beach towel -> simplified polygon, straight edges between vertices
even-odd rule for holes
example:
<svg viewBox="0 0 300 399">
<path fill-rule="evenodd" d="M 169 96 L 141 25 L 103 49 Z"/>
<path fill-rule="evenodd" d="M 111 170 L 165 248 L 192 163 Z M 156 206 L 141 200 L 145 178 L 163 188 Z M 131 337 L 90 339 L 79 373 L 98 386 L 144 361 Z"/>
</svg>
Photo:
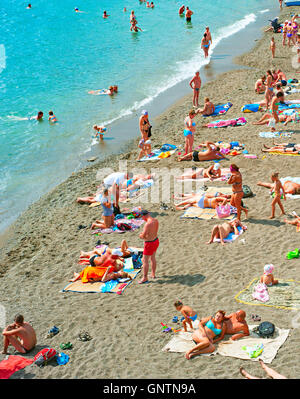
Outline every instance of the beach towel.
<svg viewBox="0 0 300 399">
<path fill-rule="evenodd" d="M 153 150 L 152 153 L 147 156 L 145 156 L 139 160 L 140 162 L 147 161 L 151 161 L 158 160 L 170 157 L 170 156 L 176 152 L 177 148 L 175 145 L 170 144 L 166 143 L 167 144 L 163 144 L 161 148 Z"/>
<path fill-rule="evenodd" d="M 205 209 L 195 207 L 191 207 L 186 210 L 185 210 L 184 214 L 180 216 L 180 218 L 195 219 L 203 219 L 205 220 L 216 219 L 220 220 L 217 215 L 216 210 L 211 208 L 203 208 Z M 235 214 L 232 214 L 227 217 L 223 218 L 221 219 L 223 220 L 231 220 L 235 218 Z"/>
<path fill-rule="evenodd" d="M 250 336 L 234 341 L 229 341 L 230 335 L 224 335 L 228 339 L 216 344 L 215 343 L 216 350 L 212 353 L 200 355 L 201 356 L 210 356 L 218 354 L 224 356 L 232 357 L 247 360 L 258 361 L 258 359 L 262 359 L 267 364 L 271 363 L 275 357 L 280 347 L 283 345 L 287 338 L 290 330 L 276 327 L 274 335 L 272 338 L 260 338 L 253 330 L 257 325 L 249 325 Z M 171 352 L 184 353 L 192 348 L 196 345 L 192 339 L 192 332 L 182 332 L 176 333 L 166 345 L 162 349 L 163 352 Z M 241 348 L 246 347 L 252 347 L 263 344 L 263 352 L 259 357 L 251 358 L 247 352 Z"/>
<path fill-rule="evenodd" d="M 259 135 L 260 137 L 265 138 L 270 138 L 287 137 L 291 137 L 293 133 L 294 132 L 277 131 L 279 132 L 260 132 Z"/>
<path fill-rule="evenodd" d="M 19 370 L 20 370 L 33 363 L 34 359 L 29 359 L 21 356 L 15 355 L 11 355 L 6 359 L 1 361 L 0 364 L 0 379 L 8 379 L 12 375 Z"/>
<path fill-rule="evenodd" d="M 68 292 L 91 293 L 115 293 L 121 295 L 124 291 L 132 282 L 136 278 L 140 271 L 140 269 L 133 269 L 132 258 L 126 258 L 124 268 L 123 270 L 131 276 L 131 280 L 124 282 L 123 279 L 112 280 L 105 283 L 102 282 L 84 283 L 80 280 L 67 284 L 62 290 L 62 292 Z"/>
<path fill-rule="evenodd" d="M 221 168 L 221 176 L 218 178 L 213 179 L 214 183 L 216 181 L 225 181 L 230 173 L 230 169 L 228 168 Z M 210 179 L 205 177 L 200 177 L 196 179 L 177 179 L 178 181 L 187 182 L 193 181 L 196 182 L 201 182 L 210 181 Z M 193 173 L 197 172 L 192 170 L 192 169 L 186 171 L 190 173 L 195 172 Z"/>
<path fill-rule="evenodd" d="M 258 361 L 260 358 L 264 363 L 269 364 L 273 361 L 276 356 L 278 351 L 287 339 L 289 334 L 290 329 L 283 329 L 276 327 L 273 337 L 269 338 L 262 338 L 252 330 L 258 326 L 253 325 L 249 325 L 250 336 L 234 341 L 224 341 L 220 342 L 217 348 L 217 352 L 219 355 L 232 357 L 241 359 L 245 360 Z M 261 355 L 252 359 L 247 352 L 242 348 L 247 347 L 251 347 L 260 346 L 263 345 L 263 350 Z"/>
<path fill-rule="evenodd" d="M 241 109 L 242 112 L 246 113 L 257 112 L 261 110 L 262 108 L 260 104 L 258 103 L 251 103 L 253 104 L 248 104 L 244 105 Z"/>
<path fill-rule="evenodd" d="M 204 126 L 211 128 L 218 128 L 232 126 L 242 126 L 246 124 L 247 122 L 245 118 L 240 117 L 240 118 L 233 119 L 229 120 L 222 120 L 216 121 L 209 123 L 206 125 Z"/>
<path fill-rule="evenodd" d="M 239 225 L 237 228 L 239 232 L 239 235 L 234 234 L 233 232 L 228 235 L 223 241 L 229 243 L 227 242 L 232 242 L 238 238 L 244 231 Z M 221 242 L 221 240 L 217 238 L 214 238 L 214 242 Z M 231 216 L 233 216 L 232 214 Z"/>
<path fill-rule="evenodd" d="M 217 105 L 215 105 L 215 110 L 213 114 L 209 115 L 202 115 L 203 117 L 207 117 L 221 115 L 225 114 L 232 106 L 233 104 L 229 102 L 226 102 L 228 103 Z"/>
<path fill-rule="evenodd" d="M 272 307 L 280 309 L 287 309 L 289 310 L 300 309 L 300 281 L 290 280 L 279 280 L 279 284 L 269 287 L 268 286 L 269 300 L 265 303 L 261 303 L 254 299 L 252 295 L 256 285 L 260 282 L 260 278 L 255 278 L 249 283 L 247 287 L 238 293 L 235 297 L 236 301 L 242 303 L 250 305 Z"/>
<path fill-rule="evenodd" d="M 112 228 L 102 229 L 97 229 L 92 232 L 92 234 L 103 234 L 120 233 L 124 233 L 127 231 L 134 231 L 138 229 L 139 229 L 144 222 L 143 220 L 139 218 L 135 219 L 129 219 L 124 218 L 120 219 L 116 219 L 113 227 Z M 125 223 L 131 226 L 131 229 L 125 231 L 118 229 L 117 224 L 119 224 L 120 223 Z"/>
<path fill-rule="evenodd" d="M 299 156 L 300 154 L 298 153 L 294 153 L 296 154 L 292 153 L 281 152 L 277 152 L 273 151 L 275 152 L 267 152 L 267 154 L 275 155 L 279 155 L 292 156 Z"/>
</svg>

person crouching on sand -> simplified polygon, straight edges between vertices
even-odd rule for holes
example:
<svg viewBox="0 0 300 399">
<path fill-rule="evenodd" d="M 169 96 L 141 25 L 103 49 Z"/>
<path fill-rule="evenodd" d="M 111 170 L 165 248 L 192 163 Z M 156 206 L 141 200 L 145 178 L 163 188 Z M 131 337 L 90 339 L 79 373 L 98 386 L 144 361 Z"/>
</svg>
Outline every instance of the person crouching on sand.
<svg viewBox="0 0 300 399">
<path fill-rule="evenodd" d="M 197 314 L 190 306 L 184 305 L 183 304 L 181 301 L 176 301 L 174 304 L 175 307 L 177 311 L 180 311 L 184 317 L 184 319 L 182 323 L 183 325 L 184 331 L 187 332 L 187 324 L 189 325 L 192 330 L 193 330 L 192 320 L 193 321 L 195 321 L 197 318 Z"/>
</svg>

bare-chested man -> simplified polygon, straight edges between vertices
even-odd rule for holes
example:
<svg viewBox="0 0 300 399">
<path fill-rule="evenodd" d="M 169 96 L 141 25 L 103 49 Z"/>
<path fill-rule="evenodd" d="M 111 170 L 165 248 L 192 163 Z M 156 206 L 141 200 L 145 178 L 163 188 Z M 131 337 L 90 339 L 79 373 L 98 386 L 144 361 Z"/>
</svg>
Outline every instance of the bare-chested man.
<svg viewBox="0 0 300 399">
<path fill-rule="evenodd" d="M 151 264 L 151 277 L 155 279 L 156 263 L 156 257 L 155 259 L 156 252 L 159 246 L 159 240 L 157 236 L 159 225 L 158 220 L 152 217 L 147 210 L 142 210 L 141 214 L 143 219 L 146 223 L 143 231 L 140 235 L 140 238 L 144 240 L 143 263 L 143 276 L 139 283 L 142 284 L 148 282 L 149 259 Z"/>
<path fill-rule="evenodd" d="M 248 336 L 249 336 L 249 329 L 246 320 L 245 321 L 246 313 L 242 310 L 238 310 L 238 311 L 229 315 L 224 317 L 224 321 L 226 325 L 226 334 L 233 334 L 231 338 L 229 339 L 233 340 L 236 340 L 243 337 Z"/>
<path fill-rule="evenodd" d="M 215 108 L 214 104 L 210 101 L 208 97 L 206 97 L 204 101 L 205 101 L 204 106 L 202 109 L 197 109 L 196 112 L 203 115 L 208 116 L 214 113 L 215 109 Z"/>
<path fill-rule="evenodd" d="M 186 11 L 185 15 L 186 19 L 186 22 L 191 22 L 191 17 L 193 13 L 189 8 L 190 7 L 186 7 Z"/>
<path fill-rule="evenodd" d="M 198 101 L 199 99 L 199 94 L 201 86 L 201 79 L 199 73 L 200 72 L 196 72 L 194 77 L 193 78 L 189 83 L 194 92 L 193 99 L 193 105 L 198 107 L 199 105 Z"/>
<path fill-rule="evenodd" d="M 207 28 L 206 26 L 206 28 L 205 32 L 207 36 L 207 41 L 208 39 L 211 43 L 212 45 L 212 40 L 211 33 L 208 26 Z"/>
<path fill-rule="evenodd" d="M 15 319 L 13 324 L 7 326 L 2 333 L 4 337 L 3 345 L 4 345 L 2 354 L 7 354 L 7 349 L 10 344 L 19 352 L 24 354 L 27 353 L 35 347 L 37 341 L 35 332 L 32 326 L 28 323 L 24 321 L 24 317 L 21 315 L 16 315 Z"/>
</svg>

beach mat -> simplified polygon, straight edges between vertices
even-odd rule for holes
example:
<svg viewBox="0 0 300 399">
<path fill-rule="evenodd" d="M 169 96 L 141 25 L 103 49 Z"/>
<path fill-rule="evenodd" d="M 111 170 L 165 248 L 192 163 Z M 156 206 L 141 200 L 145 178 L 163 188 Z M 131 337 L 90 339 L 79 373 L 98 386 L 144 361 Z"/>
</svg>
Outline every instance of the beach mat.
<svg viewBox="0 0 300 399">
<path fill-rule="evenodd" d="M 7 360 L 6 358 L 0 362 L 0 379 L 9 379 L 11 375 L 12 375 L 19 370 L 20 370 L 33 363 L 34 359 L 29 359 L 21 356 L 15 355 L 10 355 Z"/>
<path fill-rule="evenodd" d="M 154 150 L 151 156 L 145 156 L 138 161 L 138 162 L 151 161 L 155 161 L 167 158 L 174 154 L 177 151 L 175 150 L 168 151 L 168 156 L 166 156 L 162 155 L 167 153 L 160 150 Z"/>
<path fill-rule="evenodd" d="M 235 214 L 232 214 L 225 218 L 219 219 L 217 215 L 216 210 L 211 208 L 204 208 L 204 209 L 192 206 L 186 210 L 185 210 L 184 214 L 180 216 L 180 218 L 195 219 L 212 220 L 210 219 L 227 220 L 231 220 L 235 218 Z"/>
<path fill-rule="evenodd" d="M 262 306 L 278 308 L 279 309 L 296 310 L 300 309 L 300 281 L 290 280 L 279 280 L 278 284 L 267 288 L 268 289 L 270 300 L 264 303 L 257 300 L 253 299 L 252 294 L 255 286 L 260 282 L 260 278 L 255 278 L 249 283 L 247 287 L 238 293 L 235 297 L 236 301 L 242 303 L 255 306 Z"/>
<path fill-rule="evenodd" d="M 292 137 L 293 132 L 280 131 L 276 132 L 272 132 L 268 131 L 269 132 L 261 132 L 259 133 L 259 137 L 264 138 L 271 138 L 288 137 Z"/>
<path fill-rule="evenodd" d="M 132 282 L 136 278 L 140 271 L 140 269 L 133 269 L 132 258 L 126 258 L 125 261 L 124 271 L 128 273 L 131 277 L 131 280 L 126 282 L 120 282 L 119 280 L 115 280 L 109 281 L 105 283 L 102 282 L 84 283 L 80 280 L 73 282 L 71 282 L 65 286 L 62 290 L 62 292 L 66 292 L 89 293 L 115 293 L 121 295 L 124 291 Z"/>
<path fill-rule="evenodd" d="M 232 106 L 233 104 L 229 102 L 228 102 L 224 104 L 215 105 L 215 110 L 213 114 L 209 115 L 201 115 L 204 117 L 208 117 L 220 115 L 224 115 Z"/>
<path fill-rule="evenodd" d="M 300 156 L 300 154 L 297 153 L 297 154 L 288 153 L 284 152 L 267 152 L 264 154 L 278 155 L 293 156 Z"/>
<path fill-rule="evenodd" d="M 221 168 L 221 177 L 214 179 L 213 178 L 213 182 L 218 181 L 224 181 L 227 179 L 227 175 L 230 173 L 230 169 L 228 168 Z M 201 177 L 203 178 L 191 179 L 179 179 L 176 181 L 181 182 L 201 182 L 210 181 L 209 178 L 207 178 Z M 191 171 L 192 173 L 192 168 Z"/>
<path fill-rule="evenodd" d="M 113 228 L 99 229 L 94 230 L 91 234 L 101 234 L 122 233 L 131 232 L 136 230 L 139 229 L 144 222 L 143 220 L 139 218 L 135 219 L 129 219 L 124 218 L 120 219 L 116 219 Z M 131 230 L 125 230 L 125 231 L 117 229 L 117 223 L 125 223 L 131 226 Z"/>
<path fill-rule="evenodd" d="M 234 341 L 229 340 L 229 341 L 220 342 L 217 348 L 217 353 L 222 356 L 225 356 L 237 358 L 245 360 L 258 361 L 260 358 L 265 364 L 270 364 L 276 356 L 279 349 L 284 343 L 288 337 L 290 329 L 282 329 L 275 326 L 275 332 L 272 338 L 260 338 L 253 330 L 257 325 L 249 325 L 250 336 Z M 246 351 L 241 348 L 245 346 L 248 347 L 252 347 L 263 344 L 263 351 L 261 355 L 256 358 L 251 358 Z"/>
</svg>

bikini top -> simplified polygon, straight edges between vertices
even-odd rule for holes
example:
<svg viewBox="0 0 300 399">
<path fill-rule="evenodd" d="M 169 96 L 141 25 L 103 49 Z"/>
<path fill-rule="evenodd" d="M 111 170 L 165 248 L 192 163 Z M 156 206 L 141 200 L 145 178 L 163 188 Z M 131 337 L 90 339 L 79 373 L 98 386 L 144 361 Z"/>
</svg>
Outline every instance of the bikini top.
<svg viewBox="0 0 300 399">
<path fill-rule="evenodd" d="M 213 323 L 211 318 L 206 324 L 205 326 L 211 330 L 216 336 L 221 334 L 222 330 L 222 328 L 220 329 L 216 328 Z M 223 326 L 223 321 L 222 324 Z"/>
</svg>

